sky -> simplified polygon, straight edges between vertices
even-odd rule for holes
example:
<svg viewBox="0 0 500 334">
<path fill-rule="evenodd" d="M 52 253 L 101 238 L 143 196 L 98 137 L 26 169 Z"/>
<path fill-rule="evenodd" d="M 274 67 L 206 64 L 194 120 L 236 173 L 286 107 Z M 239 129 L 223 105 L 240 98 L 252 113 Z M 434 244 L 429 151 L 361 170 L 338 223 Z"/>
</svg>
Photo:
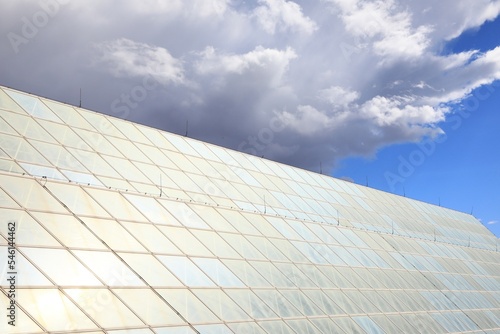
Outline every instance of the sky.
<svg viewBox="0 0 500 334">
<path fill-rule="evenodd" d="M 158 128 L 310 170 L 343 178 L 378 189 L 473 214 L 496 235 L 500 237 L 500 156 L 498 151 L 500 117 L 498 108 L 500 100 L 500 1 L 496 0 L 295 0 L 266 0 L 248 1 L 226 0 L 145 0 L 141 1 L 47 0 L 0 0 L 0 60 L 0 84 L 75 105 L 81 103 L 82 107 Z"/>
</svg>

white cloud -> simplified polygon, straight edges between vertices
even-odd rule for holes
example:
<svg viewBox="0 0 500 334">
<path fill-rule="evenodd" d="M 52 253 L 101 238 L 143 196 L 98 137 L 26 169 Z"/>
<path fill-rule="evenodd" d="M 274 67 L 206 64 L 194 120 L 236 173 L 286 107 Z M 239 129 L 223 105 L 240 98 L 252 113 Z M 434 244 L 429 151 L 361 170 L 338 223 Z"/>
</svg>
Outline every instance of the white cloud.
<svg viewBox="0 0 500 334">
<path fill-rule="evenodd" d="M 218 52 L 212 47 L 207 47 L 204 51 L 200 53 L 201 58 L 196 64 L 197 72 L 204 75 L 209 74 L 234 73 L 241 74 L 246 71 L 256 68 L 273 69 L 277 71 L 281 76 L 287 69 L 290 61 L 296 57 L 296 53 L 291 48 L 281 51 L 281 50 L 265 48 L 261 46 L 257 46 L 254 50 L 244 54 L 231 54 Z"/>
<path fill-rule="evenodd" d="M 351 155 L 371 156 L 380 148 L 398 142 L 413 141 L 440 133 L 440 123 L 475 89 L 500 79 L 500 47 L 489 50 L 467 50 L 457 53 L 442 50 L 447 40 L 496 17 L 500 11 L 500 0 L 476 0 L 473 7 L 470 0 L 426 0 L 414 1 L 392 0 L 333 0 L 311 1 L 263 0 L 253 1 L 209 0 L 149 0 L 123 3 L 113 0 L 90 5 L 82 0 L 73 0 L 70 5 L 61 7 L 57 15 L 15 54 L 5 38 L 0 44 L 0 55 L 5 65 L 0 70 L 4 84 L 72 103 L 74 92 L 83 86 L 87 101 L 93 101 L 93 109 L 107 111 L 112 100 L 151 75 L 168 87 L 160 92 L 152 92 L 131 114 L 131 119 L 176 132 L 184 132 L 187 117 L 191 130 L 201 139 L 236 148 L 249 137 L 257 138 L 263 129 L 269 129 L 269 120 L 274 117 L 287 122 L 280 132 L 273 133 L 272 142 L 258 144 L 259 155 L 307 168 L 318 167 L 318 160 L 332 167 L 338 160 Z M 36 1 L 10 2 L 0 23 L 0 30 L 22 34 L 22 17 L 31 18 L 40 8 Z M 68 77 L 78 78 L 61 87 Z"/>
<path fill-rule="evenodd" d="M 290 128 L 303 135 L 311 136 L 321 131 L 328 129 L 331 125 L 332 119 L 320 111 L 311 106 L 307 105 L 299 105 L 295 114 L 285 111 L 280 114 L 280 120 Z"/>
<path fill-rule="evenodd" d="M 494 225 L 498 224 L 498 221 L 490 221 L 486 224 L 489 225 Z"/>
<path fill-rule="evenodd" d="M 329 103 L 333 106 L 341 106 L 346 107 L 350 104 L 355 101 L 359 98 L 359 93 L 354 91 L 349 90 L 339 86 L 332 86 L 332 87 L 320 90 L 318 93 L 318 97 L 323 100 L 327 101 Z"/>
<path fill-rule="evenodd" d="M 265 31 L 273 35 L 277 30 L 282 31 L 289 30 L 307 34 L 313 33 L 317 28 L 316 23 L 308 17 L 304 16 L 301 7 L 296 3 L 292 1 L 282 0 L 259 0 L 260 5 L 254 10 L 253 15 Z"/>
<path fill-rule="evenodd" d="M 407 10 L 403 10 L 397 7 L 395 0 L 379 1 L 381 0 L 365 1 L 330 0 L 331 3 L 338 5 L 341 11 L 340 16 L 344 22 L 346 31 L 350 33 L 355 37 L 367 43 L 371 43 L 376 54 L 383 56 L 400 56 L 402 55 L 415 57 L 421 55 L 429 45 L 429 41 L 427 36 L 432 30 L 431 25 L 424 25 L 416 27 L 412 27 L 412 15 Z"/>
<path fill-rule="evenodd" d="M 99 53 L 97 62 L 104 63 L 108 71 L 114 75 L 119 77 L 140 76 L 153 76 L 159 81 L 164 83 L 185 84 L 185 80 L 182 62 L 171 55 L 167 49 L 133 41 L 128 39 L 123 38 L 112 41 L 99 43 L 95 46 Z"/>
<path fill-rule="evenodd" d="M 204 18 L 211 17 L 222 17 L 229 8 L 230 0 L 192 0 L 188 1 L 176 0 L 144 0 L 125 3 L 122 6 L 127 6 L 132 10 L 139 14 L 146 15 L 161 15 L 165 17 L 180 16 L 178 15 L 184 16 Z"/>
<path fill-rule="evenodd" d="M 377 96 L 366 102 L 361 106 L 360 110 L 363 116 L 374 121 L 377 125 L 382 126 L 397 124 L 405 126 L 423 126 L 432 125 L 444 120 L 447 109 L 443 108 L 428 106 L 430 105 L 416 106 L 411 104 L 412 100 L 406 102 L 404 98 L 390 98 L 379 96 Z"/>
</svg>

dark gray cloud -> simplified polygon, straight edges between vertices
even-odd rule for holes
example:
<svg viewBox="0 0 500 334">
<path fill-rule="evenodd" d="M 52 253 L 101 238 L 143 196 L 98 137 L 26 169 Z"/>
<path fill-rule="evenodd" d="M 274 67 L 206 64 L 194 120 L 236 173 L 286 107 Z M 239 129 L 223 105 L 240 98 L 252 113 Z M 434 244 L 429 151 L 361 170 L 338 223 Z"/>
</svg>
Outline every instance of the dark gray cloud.
<svg viewBox="0 0 500 334">
<path fill-rule="evenodd" d="M 441 55 L 441 48 L 446 41 L 497 16 L 500 10 L 500 2 L 491 0 L 469 1 L 409 1 L 339 0 L 305 1 L 265 0 L 254 1 L 206 0 L 147 0 L 139 2 L 60 0 L 24 1 L 2 1 L 0 55 L 3 64 L 0 68 L 1 84 L 77 105 L 81 87 L 84 107 L 184 135 L 189 122 L 189 136 L 312 170 L 328 172 L 338 160 L 351 155 L 373 156 L 377 149 L 390 144 L 416 140 L 441 133 L 439 125 L 450 112 L 449 105 L 460 101 L 476 88 L 500 78 L 500 48 L 481 54 L 475 52 Z"/>
</svg>

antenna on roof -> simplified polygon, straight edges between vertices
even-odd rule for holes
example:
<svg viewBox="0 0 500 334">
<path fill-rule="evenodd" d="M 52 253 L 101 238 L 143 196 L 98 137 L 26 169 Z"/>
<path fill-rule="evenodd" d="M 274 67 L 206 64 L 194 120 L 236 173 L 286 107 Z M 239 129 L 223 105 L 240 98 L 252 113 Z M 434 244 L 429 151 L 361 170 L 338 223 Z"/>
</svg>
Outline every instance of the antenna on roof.
<svg viewBox="0 0 500 334">
<path fill-rule="evenodd" d="M 438 205 L 441 206 L 440 197 L 438 199 Z"/>
<path fill-rule="evenodd" d="M 403 185 L 403 196 L 406 197 L 405 188 Z"/>
<path fill-rule="evenodd" d="M 188 120 L 186 120 L 186 124 L 185 137 L 189 136 L 188 135 Z"/>
<path fill-rule="evenodd" d="M 320 174 L 322 174 L 322 163 L 320 160 Z"/>
<path fill-rule="evenodd" d="M 368 182 L 368 176 L 366 176 L 366 186 L 367 188 L 369 183 Z"/>
<path fill-rule="evenodd" d="M 473 215 L 473 211 L 474 207 L 473 205 L 471 209 L 470 215 Z"/>
<path fill-rule="evenodd" d="M 160 173 L 160 198 L 162 195 L 162 176 Z"/>
<path fill-rule="evenodd" d="M 82 91 L 80 87 L 80 93 L 79 106 L 81 109 L 82 103 Z"/>
<path fill-rule="evenodd" d="M 267 212 L 267 208 L 266 204 L 265 195 L 263 196 L 264 204 L 264 214 L 268 213 Z"/>
</svg>

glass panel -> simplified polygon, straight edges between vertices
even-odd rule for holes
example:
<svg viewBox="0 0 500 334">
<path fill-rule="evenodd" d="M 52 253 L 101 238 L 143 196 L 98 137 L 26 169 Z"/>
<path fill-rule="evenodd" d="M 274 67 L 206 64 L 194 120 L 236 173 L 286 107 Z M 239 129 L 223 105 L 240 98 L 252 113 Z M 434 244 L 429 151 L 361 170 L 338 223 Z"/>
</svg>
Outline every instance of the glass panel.
<svg viewBox="0 0 500 334">
<path fill-rule="evenodd" d="M 247 218 L 260 232 L 263 236 L 272 237 L 278 238 L 283 237 L 262 215 L 245 212 L 241 212 L 243 216 Z"/>
<path fill-rule="evenodd" d="M 188 174 L 192 173 L 195 174 L 204 174 L 195 166 L 182 154 L 175 152 L 168 152 L 167 157 L 174 162 L 175 166 L 177 166 L 178 167 L 173 169 L 175 169 L 186 172 Z"/>
<path fill-rule="evenodd" d="M 66 169 L 74 170 L 82 172 L 88 172 L 88 170 L 71 154 L 63 147 L 58 145 L 46 143 L 41 142 L 33 140 L 28 140 L 38 151 L 44 155 L 44 156 L 53 166 Z"/>
<path fill-rule="evenodd" d="M 236 232 L 236 229 L 223 217 L 220 214 L 217 210 L 211 207 L 203 205 L 192 205 L 190 206 L 201 218 L 202 216 L 207 224 L 215 230 L 221 232 Z"/>
<path fill-rule="evenodd" d="M 217 325 L 201 325 L 195 326 L 196 330 L 200 333 L 213 334 L 232 334 L 233 332 L 223 324 L 219 324 Z"/>
<path fill-rule="evenodd" d="M 56 143 L 53 137 L 36 122 L 33 118 L 19 114 L 12 113 L 8 112 L 2 112 L 2 118 L 20 134 L 25 137 L 38 140 L 47 142 Z"/>
<path fill-rule="evenodd" d="M 237 252 L 243 256 L 243 258 L 250 259 L 266 259 L 264 255 L 257 250 L 250 242 L 241 235 L 235 234 L 224 233 L 220 233 L 221 237 L 225 239 Z"/>
<path fill-rule="evenodd" d="M 259 334 L 266 334 L 266 332 L 254 322 L 247 322 L 243 323 L 232 323 L 228 324 L 228 326 L 234 333 L 238 333 Z"/>
<path fill-rule="evenodd" d="M 59 171 L 54 168 L 41 166 L 25 163 L 20 162 L 19 164 L 27 173 L 28 174 L 37 177 L 43 177 L 51 179 L 61 180 L 64 181 L 68 181 Z"/>
<path fill-rule="evenodd" d="M 140 242 L 150 251 L 154 253 L 163 254 L 182 254 L 182 252 L 168 239 L 159 231 L 157 227 L 151 224 L 133 223 L 123 222 L 123 226 Z"/>
<path fill-rule="evenodd" d="M 292 244 L 304 254 L 310 262 L 318 264 L 328 264 L 329 262 L 317 251 L 312 247 L 309 243 L 305 242 L 292 241 Z"/>
<path fill-rule="evenodd" d="M 73 128 L 74 127 L 82 128 L 90 130 L 95 130 L 72 106 L 57 102 L 45 99 L 42 99 L 43 103 L 49 107 L 64 123 L 64 124 L 68 125 Z"/>
<path fill-rule="evenodd" d="M 103 187 L 104 185 L 96 178 L 93 175 L 89 174 L 65 170 L 61 170 L 62 174 L 69 180 L 76 183 Z"/>
<path fill-rule="evenodd" d="M 152 197 L 141 196 L 128 194 L 124 194 L 124 197 L 127 199 L 149 219 L 149 221 L 160 224 L 172 225 L 176 225 L 180 226 L 180 223 L 161 205 Z"/>
<path fill-rule="evenodd" d="M 179 152 L 182 152 L 183 154 L 187 154 L 195 156 L 199 156 L 199 155 L 196 150 L 195 150 L 187 143 L 185 139 L 177 135 L 163 132 L 162 134 L 167 138 L 167 140 L 173 144 Z"/>
<path fill-rule="evenodd" d="M 3 88 L 2 90 L 0 87 L 0 108 L 17 112 L 18 113 L 22 113 L 24 114 L 25 112 L 10 96 L 5 93 Z M 6 88 L 5 91 L 9 91 Z"/>
<path fill-rule="evenodd" d="M 284 263 L 274 262 L 274 264 L 293 284 L 295 286 L 302 289 L 305 288 L 314 288 L 317 286 L 306 276 L 307 275 L 303 272 L 292 263 Z"/>
<path fill-rule="evenodd" d="M 95 330 L 99 329 L 94 323 L 63 294 L 58 289 L 23 289 L 19 290 L 17 302 L 47 331 L 87 330 Z"/>
<path fill-rule="evenodd" d="M 186 257 L 174 256 L 158 256 L 158 259 L 187 286 L 215 286 L 213 282 L 197 267 Z"/>
<path fill-rule="evenodd" d="M 121 178 L 120 174 L 117 173 L 101 156 L 94 152 L 87 151 L 68 147 L 68 151 L 75 157 L 92 173 L 98 175 L 104 175 L 109 176 L 115 178 Z M 106 184 L 106 182 L 105 185 L 110 186 Z"/>
<path fill-rule="evenodd" d="M 124 263 L 114 254 L 110 252 L 90 251 L 82 251 L 78 250 L 72 252 L 108 286 L 144 286 L 144 284 Z"/>
<path fill-rule="evenodd" d="M 114 125 L 124 134 L 126 135 L 129 140 L 142 143 L 145 144 L 149 145 L 153 144 L 138 130 L 138 127 L 144 127 L 141 125 L 135 124 L 131 122 L 118 119 L 112 119 Z"/>
<path fill-rule="evenodd" d="M 204 256 L 211 256 L 210 251 L 191 234 L 188 229 L 180 227 L 174 227 L 162 226 L 158 225 L 157 228 L 175 244 L 183 253 L 187 255 Z"/>
<path fill-rule="evenodd" d="M 90 230 L 92 230 L 98 238 L 102 239 L 110 248 L 116 251 L 128 251 L 145 252 L 146 250 L 143 246 L 139 244 L 135 238 L 117 222 L 113 220 L 108 220 L 93 218 L 81 217 L 82 220 Z"/>
<path fill-rule="evenodd" d="M 220 321 L 206 306 L 187 289 L 159 289 L 157 290 L 167 302 L 168 301 L 189 323 L 199 323 L 216 322 Z"/>
<path fill-rule="evenodd" d="M 187 204 L 180 202 L 171 201 L 163 200 L 159 200 L 160 204 L 161 204 L 182 224 L 187 227 L 199 228 L 206 229 L 210 229 L 207 225 Z"/>
<path fill-rule="evenodd" d="M 217 207 L 217 211 L 228 221 L 230 225 L 234 226 L 240 233 L 247 234 L 254 234 L 258 235 L 260 234 L 256 228 L 243 216 L 237 211 L 218 208 Z"/>
<path fill-rule="evenodd" d="M 80 186 L 51 182 L 46 185 L 49 190 L 59 199 L 62 201 L 71 212 L 77 215 L 84 215 L 104 217 L 109 218 L 109 214 L 86 193 Z"/>
<path fill-rule="evenodd" d="M 35 117 L 41 118 L 58 122 L 60 122 L 59 118 L 37 98 L 33 96 L 20 93 L 12 90 L 4 89 L 7 94 L 13 99 L 27 112 L 31 115 Z"/>
<path fill-rule="evenodd" d="M 263 237 L 251 236 L 247 236 L 247 239 L 258 249 L 265 255 L 268 259 L 278 261 L 288 261 L 287 257 L 282 254 L 269 240 Z"/>
<path fill-rule="evenodd" d="M 53 286 L 53 283 L 51 282 L 36 268 L 20 253 L 16 253 L 15 262 L 16 260 L 15 267 L 17 273 L 23 273 L 17 276 L 16 280 L 16 284 L 18 288 L 25 287 L 33 287 L 38 286 L 42 287 Z M 7 274 L 8 262 L 6 262 L 10 259 L 6 256 L 2 256 L 0 259 L 0 269 L 2 272 L 1 280 L 0 284 L 7 286 Z M 3 254 L 8 254 L 8 249 L 7 245 L 3 246 L 0 246 L 0 251 Z M 4 296 L 2 293 L 0 296 Z"/>
<path fill-rule="evenodd" d="M 336 304 L 321 290 L 302 290 L 304 294 L 308 296 L 312 300 L 323 310 L 324 314 L 333 315 L 338 315 L 344 313 L 340 307 Z"/>
<path fill-rule="evenodd" d="M 1 117 L 0 118 L 0 132 L 6 133 L 8 134 L 17 136 L 18 134 L 16 130 L 7 122 Z M 0 102 L 1 104 L 1 99 Z M 1 93 L 1 89 L 0 91 Z"/>
<path fill-rule="evenodd" d="M 128 160 L 114 157 L 110 156 L 104 156 L 103 154 L 103 158 L 112 166 L 114 166 L 118 173 L 125 179 L 129 181 L 134 181 L 144 183 L 151 183 L 151 181 L 136 167 Z"/>
<path fill-rule="evenodd" d="M 8 239 L 9 228 L 8 230 L 7 226 L 9 222 L 15 222 L 15 243 L 19 246 L 39 246 L 62 247 L 62 245 L 56 240 L 41 226 L 29 215 L 25 211 L 2 209 L 0 209 L 0 233 L 2 235 L 7 239 Z"/>
<path fill-rule="evenodd" d="M 318 316 L 324 314 L 319 307 L 314 304 L 307 296 L 303 294 L 301 290 L 280 290 L 281 294 L 286 298 L 301 312 L 307 316 Z"/>
<path fill-rule="evenodd" d="M 145 217 L 137 210 L 132 206 L 129 203 L 120 193 L 90 188 L 86 188 L 87 192 L 109 212 L 117 219 L 127 220 L 142 221 L 147 221 Z"/>
<path fill-rule="evenodd" d="M 356 323 L 362 327 L 366 332 L 366 333 L 381 334 L 385 333 L 372 319 L 366 316 L 364 317 L 355 317 L 353 318 Z"/>
<path fill-rule="evenodd" d="M 314 319 L 310 319 L 310 320 L 316 327 L 320 329 L 322 333 L 334 333 L 339 334 L 346 333 L 339 328 L 330 318 L 316 318 Z"/>
<path fill-rule="evenodd" d="M 65 289 L 64 291 L 102 327 L 112 328 L 137 327 L 143 327 L 144 323 L 138 318 L 110 291 L 106 289 Z"/>
<path fill-rule="evenodd" d="M 0 137 L 0 143 L 3 150 L 13 159 L 32 163 L 37 164 L 50 165 L 50 163 L 23 138 L 15 136 L 10 136 L 5 134 Z"/>
<path fill-rule="evenodd" d="M 107 248 L 95 237 L 83 224 L 72 216 L 52 214 L 37 212 L 32 212 L 36 219 L 67 247 L 73 248 L 94 249 L 98 249 L 103 250 Z"/>
<path fill-rule="evenodd" d="M 4 321 L 0 322 L 0 332 L 5 333 L 13 334 L 30 333 L 43 333 L 42 329 L 37 325 L 35 323 L 31 318 L 27 316 L 25 312 L 19 308 L 17 308 L 16 311 L 14 326 L 10 325 L 7 321 L 11 321 L 10 318 L 5 318 Z M 10 301 L 4 293 L 0 293 L 0 308 L 5 311 L 10 305 Z M 0 95 L 0 103 L 2 100 L 1 93 Z"/>
<path fill-rule="evenodd" d="M 257 272 L 249 263 L 245 261 L 235 260 L 222 260 L 223 263 L 234 273 L 238 276 L 240 280 L 248 286 L 255 287 L 264 287 L 271 286 L 262 276 L 262 275 Z"/>
<path fill-rule="evenodd" d="M 284 323 L 285 322 L 281 320 L 279 321 L 272 321 L 258 322 L 259 325 L 266 330 L 267 333 L 272 334 L 295 334 L 296 332 L 294 331 Z"/>
<path fill-rule="evenodd" d="M 345 332 L 351 334 L 365 334 L 364 330 L 357 325 L 353 320 L 352 318 L 348 317 L 341 317 L 337 318 L 333 318 L 332 321 L 333 321 Z"/>
<path fill-rule="evenodd" d="M 303 317 L 304 315 L 299 311 L 286 299 L 276 290 L 254 290 L 255 293 L 275 312 L 281 317 Z"/>
<path fill-rule="evenodd" d="M 217 259 L 198 258 L 194 258 L 193 261 L 218 285 L 224 287 L 243 287 L 244 285 L 228 268 Z"/>
<path fill-rule="evenodd" d="M 251 318 L 234 302 L 221 290 L 217 289 L 192 289 L 193 293 L 213 312 L 221 319 L 225 321 L 246 320 Z"/>
<path fill-rule="evenodd" d="M 158 334 L 194 334 L 195 332 L 191 328 L 187 326 L 182 326 L 184 327 L 168 327 L 158 328 L 154 328 L 155 333 Z"/>
<path fill-rule="evenodd" d="M 137 125 L 137 129 L 147 137 L 150 142 L 156 147 L 163 149 L 167 149 L 173 151 L 177 149 L 162 135 L 161 131 L 156 130 L 156 129 L 140 125 Z"/>
<path fill-rule="evenodd" d="M 181 282 L 170 273 L 153 255 L 145 254 L 119 253 L 119 256 L 151 286 L 169 287 L 170 286 L 183 286 Z"/>
<path fill-rule="evenodd" d="M 53 134 L 55 138 L 59 145 L 63 145 L 86 150 L 92 150 L 92 148 L 83 141 L 81 137 L 79 137 L 73 129 L 65 124 L 60 124 L 43 120 L 36 120 L 48 133 Z"/>
<path fill-rule="evenodd" d="M 308 259 L 292 245 L 290 241 L 282 239 L 270 239 L 271 243 L 277 247 L 282 253 L 288 257 L 291 261 L 296 262 L 308 262 Z"/>
<path fill-rule="evenodd" d="M 100 133 L 106 135 L 110 135 L 121 138 L 126 138 L 115 126 L 114 124 L 117 124 L 119 120 L 115 118 L 111 118 L 105 115 L 92 111 L 80 108 L 76 108 L 85 119 Z M 108 119 L 113 119 L 113 124 L 112 122 Z"/>
<path fill-rule="evenodd" d="M 65 286 L 100 286 L 102 285 L 92 273 L 87 269 L 71 254 L 66 250 L 35 248 L 23 248 L 22 250 L 24 254 L 55 282 L 55 284 Z"/>
<path fill-rule="evenodd" d="M 211 231 L 199 230 L 192 230 L 191 232 L 218 258 L 241 258 L 241 256 L 223 239 L 216 233 Z"/>
<path fill-rule="evenodd" d="M 150 289 L 113 289 L 113 292 L 140 318 L 149 326 L 156 326 L 178 324 L 183 324 L 184 322 L 180 317 L 176 315 L 167 302 L 161 298 Z"/>
<path fill-rule="evenodd" d="M 254 319 L 275 318 L 278 317 L 267 305 L 263 303 L 261 299 L 256 296 L 252 290 L 242 289 L 234 290 L 236 289 L 226 289 L 225 292 L 242 308 Z"/>
<path fill-rule="evenodd" d="M 286 322 L 295 332 L 303 334 L 313 334 L 318 333 L 318 329 L 307 320 L 287 320 Z"/>
<path fill-rule="evenodd" d="M 106 138 L 110 141 L 111 145 L 112 144 L 121 152 L 122 156 L 128 159 L 147 163 L 151 163 L 151 160 L 139 149 L 137 147 L 134 143 L 128 140 L 118 138 L 110 136 Z M 158 151 L 150 153 L 157 154 L 162 154 L 158 149 L 155 149 Z M 154 155 L 150 157 L 154 158 Z M 149 146 L 144 145 L 145 147 Z"/>
<path fill-rule="evenodd" d="M 361 307 L 357 305 L 340 290 L 325 290 L 325 292 L 329 298 L 335 302 L 343 311 L 343 313 L 348 314 L 360 314 L 364 313 L 361 308 Z"/>
<path fill-rule="evenodd" d="M 28 209 L 38 210 L 42 211 L 63 212 L 63 213 L 67 212 L 65 208 L 50 195 L 38 182 L 33 179 L 29 179 L 21 177 L 16 177 L 9 175 L 0 175 L 0 183 L 5 191 L 11 196 L 22 206 Z"/>
<path fill-rule="evenodd" d="M 18 204 L 12 200 L 10 196 L 8 196 L 1 188 L 0 191 L 0 207 L 11 208 L 20 208 Z M 10 218 L 6 217 L 5 217 L 6 220 Z M 0 159 L 0 163 L 1 165 L 1 161 Z"/>
</svg>

